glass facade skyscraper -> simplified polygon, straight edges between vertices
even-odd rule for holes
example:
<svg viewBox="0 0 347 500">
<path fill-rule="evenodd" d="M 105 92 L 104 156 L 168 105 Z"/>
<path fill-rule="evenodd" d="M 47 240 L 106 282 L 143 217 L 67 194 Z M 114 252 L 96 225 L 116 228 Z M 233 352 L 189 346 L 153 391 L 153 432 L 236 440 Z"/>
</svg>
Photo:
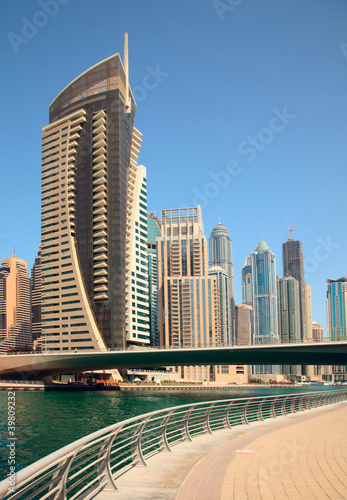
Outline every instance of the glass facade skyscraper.
<svg viewBox="0 0 347 500">
<path fill-rule="evenodd" d="M 242 298 L 242 303 L 253 307 L 253 296 L 252 273 L 252 269 L 251 258 L 247 256 L 244 266 L 242 267 L 241 276 Z"/>
<path fill-rule="evenodd" d="M 139 344 L 149 343 L 149 331 L 134 330 L 132 321 L 138 310 L 132 296 L 147 288 L 147 267 L 143 266 L 141 284 L 137 286 L 136 267 L 133 261 L 134 255 L 146 262 L 147 232 L 147 206 L 145 168 L 136 164 L 142 136 L 134 127 L 135 110 L 136 106 L 129 84 L 127 37 L 125 38 L 124 63 L 118 53 L 102 61 L 83 73 L 61 91 L 49 107 L 49 125 L 43 128 L 42 149 L 41 216 L 42 325 L 43 345 L 49 350 L 61 350 L 123 348 L 126 339 Z M 148 327 L 148 301 L 144 303 L 144 320 Z M 145 229 L 138 226 L 139 234 L 135 233 L 135 220 L 142 224 Z"/>
<path fill-rule="evenodd" d="M 337 280 L 327 279 L 328 286 L 327 293 L 328 338 L 333 341 L 347 340 L 347 277 L 343 277 Z M 335 380 L 340 381 L 347 381 L 347 366 L 333 366 L 332 369 Z"/>
<path fill-rule="evenodd" d="M 278 341 L 277 301 L 276 280 L 276 267 L 275 256 L 265 242 L 261 241 L 255 251 L 251 252 L 252 275 L 253 281 L 253 309 L 254 331 L 253 336 L 254 344 L 270 344 Z"/>
<path fill-rule="evenodd" d="M 282 244 L 283 268 L 283 277 L 293 277 L 298 281 L 299 285 L 300 316 L 300 333 L 301 339 L 306 339 L 306 314 L 305 285 L 303 251 L 302 243 L 300 241 L 289 239 L 288 241 Z"/>
<path fill-rule="evenodd" d="M 218 266 L 222 268 L 228 274 L 229 280 L 229 290 L 230 312 L 230 339 L 233 343 L 235 340 L 235 302 L 234 279 L 234 268 L 232 250 L 232 243 L 228 229 L 224 225 L 219 222 L 212 230 L 209 240 L 209 267 Z"/>
</svg>

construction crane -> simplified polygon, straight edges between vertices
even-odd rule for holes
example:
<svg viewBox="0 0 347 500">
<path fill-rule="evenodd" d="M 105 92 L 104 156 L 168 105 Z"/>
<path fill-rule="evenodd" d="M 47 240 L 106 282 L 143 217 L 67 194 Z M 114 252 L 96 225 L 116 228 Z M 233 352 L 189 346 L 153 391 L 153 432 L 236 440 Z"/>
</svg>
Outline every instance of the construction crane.
<svg viewBox="0 0 347 500">
<path fill-rule="evenodd" d="M 292 239 L 292 234 L 294 230 L 295 226 L 295 224 L 293 224 L 293 225 L 290 229 L 290 226 L 285 216 L 284 217 L 284 218 L 287 224 L 289 231 L 290 235 L 289 236 L 288 241 L 291 241 Z"/>
</svg>

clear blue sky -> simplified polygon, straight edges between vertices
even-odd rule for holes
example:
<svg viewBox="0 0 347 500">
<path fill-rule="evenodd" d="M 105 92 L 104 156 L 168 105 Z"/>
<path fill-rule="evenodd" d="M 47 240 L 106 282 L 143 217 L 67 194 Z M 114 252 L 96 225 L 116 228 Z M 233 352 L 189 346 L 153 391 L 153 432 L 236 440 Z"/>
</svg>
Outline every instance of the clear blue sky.
<svg viewBox="0 0 347 500">
<path fill-rule="evenodd" d="M 136 125 L 143 134 L 143 144 L 139 159 L 147 167 L 148 207 L 160 214 L 161 209 L 202 204 L 206 238 L 219 219 L 228 227 L 233 243 L 236 302 L 241 303 L 241 269 L 246 257 L 258 244 L 261 234 L 277 257 L 277 274 L 282 275 L 282 245 L 289 233 L 284 217 L 296 228 L 292 236 L 303 243 L 307 282 L 312 286 L 313 319 L 326 326 L 326 279 L 347 275 L 346 260 L 347 56 L 347 4 L 345 0 L 158 0 L 3 0 L 0 25 L 2 113 L 0 260 L 15 253 L 32 267 L 40 239 L 40 172 L 41 130 L 48 122 L 48 105 L 68 83 L 91 66 L 116 52 L 123 54 L 123 32 L 129 32 L 130 82 L 137 100 Z"/>
</svg>

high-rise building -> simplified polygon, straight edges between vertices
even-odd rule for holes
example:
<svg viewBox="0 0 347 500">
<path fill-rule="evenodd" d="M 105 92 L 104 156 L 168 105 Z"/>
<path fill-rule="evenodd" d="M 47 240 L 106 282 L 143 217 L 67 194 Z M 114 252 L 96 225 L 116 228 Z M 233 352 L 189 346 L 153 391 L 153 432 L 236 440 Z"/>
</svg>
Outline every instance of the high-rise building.
<svg viewBox="0 0 347 500">
<path fill-rule="evenodd" d="M 277 295 L 278 317 L 278 332 L 282 343 L 296 343 L 300 341 L 300 317 L 299 294 L 299 283 L 295 278 L 289 277 L 283 278 L 277 277 Z"/>
<path fill-rule="evenodd" d="M 306 326 L 306 338 L 309 342 L 313 339 L 312 326 L 312 303 L 311 290 L 311 286 L 307 283 L 304 284 L 305 304 L 305 310 L 306 318 L 305 322 Z"/>
<path fill-rule="evenodd" d="M 277 295 L 278 317 L 278 331 L 281 343 L 297 343 L 301 341 L 300 318 L 299 285 L 298 281 L 292 277 L 280 278 L 282 277 L 277 276 Z M 282 373 L 286 375 L 290 375 L 301 376 L 301 366 L 297 365 L 282 365 Z"/>
<path fill-rule="evenodd" d="M 301 242 L 290 238 L 288 241 L 282 244 L 283 264 L 283 276 L 286 277 L 290 276 L 296 279 L 299 283 L 300 316 L 300 334 L 302 340 L 306 338 L 306 315 L 305 298 L 304 285 L 305 287 L 304 269 L 303 250 Z"/>
<path fill-rule="evenodd" d="M 161 225 L 160 221 L 153 213 L 148 214 L 147 223 L 148 238 L 147 243 L 148 268 L 149 282 L 149 300 L 150 322 L 150 333 L 151 345 L 158 346 L 160 345 L 159 339 L 158 304 L 158 270 L 157 247 L 157 238 L 161 236 Z"/>
<path fill-rule="evenodd" d="M 343 277 L 337 280 L 327 279 L 328 286 L 327 293 L 328 338 L 333 341 L 347 340 L 347 277 Z M 332 369 L 335 381 L 347 381 L 347 366 L 333 366 Z"/>
<path fill-rule="evenodd" d="M 229 280 L 230 321 L 230 337 L 233 342 L 235 341 L 235 325 L 234 327 L 235 319 L 235 302 L 234 279 L 234 268 L 232 252 L 232 243 L 228 229 L 220 221 L 212 230 L 209 240 L 209 267 L 220 266 L 228 274 Z"/>
<path fill-rule="evenodd" d="M 41 245 L 31 271 L 30 283 L 31 295 L 32 324 L 32 338 L 34 343 L 34 347 L 41 347 L 42 324 L 41 321 L 41 303 L 42 299 L 41 286 Z"/>
<path fill-rule="evenodd" d="M 260 241 L 258 247 L 250 254 L 252 267 L 253 303 L 253 344 L 270 344 L 279 342 L 278 328 L 277 309 L 276 272 L 276 265 L 275 254 L 273 254 L 268 246 L 264 241 Z M 255 374 L 278 374 L 282 371 L 279 365 L 255 365 L 253 369 Z"/>
<path fill-rule="evenodd" d="M 268 246 L 264 241 L 260 241 L 258 247 L 251 254 L 253 292 L 253 308 L 254 330 L 253 338 L 254 344 L 266 344 L 277 343 L 279 339 L 278 331 L 277 308 L 276 273 L 276 267 L 275 254 L 273 254 Z"/>
<path fill-rule="evenodd" d="M 216 276 L 208 276 L 207 245 L 202 220 L 201 209 L 199 205 L 197 208 L 187 208 L 162 210 L 161 223 L 161 238 L 157 238 L 158 266 L 159 306 L 160 344 L 164 347 L 175 347 L 206 346 L 220 342 L 219 312 L 218 287 Z"/>
<path fill-rule="evenodd" d="M 146 261 L 147 230 L 135 225 L 136 221 L 147 227 L 146 181 L 144 168 L 136 163 L 142 136 L 134 127 L 135 103 L 129 84 L 127 37 L 125 38 L 124 63 L 118 53 L 102 61 L 81 74 L 61 91 L 49 107 L 49 125 L 43 128 L 42 149 L 41 216 L 42 325 L 43 343 L 48 350 L 123 348 L 126 338 L 133 343 L 144 344 L 149 343 L 148 306 L 147 266 L 140 263 L 137 277 L 133 248 L 135 243 L 135 258 Z M 139 295 L 144 296 L 144 330 L 134 329 L 132 321 L 141 309 L 135 300 Z"/>
<path fill-rule="evenodd" d="M 243 267 L 242 266 L 241 276 L 242 298 L 242 303 L 253 307 L 253 296 L 252 273 L 252 266 L 250 257 L 246 257 L 246 261 Z"/>
<path fill-rule="evenodd" d="M 146 173 L 145 167 L 141 165 L 131 164 L 128 184 L 129 194 L 127 204 L 128 208 L 127 217 L 125 274 L 126 278 L 126 320 L 125 324 L 126 336 L 126 340 L 132 344 L 146 345 L 150 343 L 150 326 L 149 293 L 148 259 L 147 250 L 147 196 Z"/>
<path fill-rule="evenodd" d="M 230 290 L 229 285 L 229 277 L 226 271 L 222 267 L 218 266 L 214 266 L 209 269 L 208 274 L 216 277 L 217 281 L 219 300 L 219 307 L 220 329 L 220 341 L 222 345 L 227 346 L 231 345 L 232 341 L 231 336 L 231 329 L 230 325 L 231 317 L 230 310 L 231 304 L 229 294 Z"/>
<path fill-rule="evenodd" d="M 252 345 L 252 329 L 253 315 L 253 311 L 252 307 L 246 304 L 237 304 L 236 307 L 236 345 Z"/>
<path fill-rule="evenodd" d="M 319 342 L 323 341 L 323 335 L 324 331 L 322 326 L 317 322 L 313 321 L 312 324 L 312 338 L 314 342 Z"/>
<path fill-rule="evenodd" d="M 30 281 L 26 262 L 13 255 L 13 256 L 2 260 L 0 271 L 0 352 L 5 352 L 9 350 L 32 349 L 30 290 Z"/>
</svg>

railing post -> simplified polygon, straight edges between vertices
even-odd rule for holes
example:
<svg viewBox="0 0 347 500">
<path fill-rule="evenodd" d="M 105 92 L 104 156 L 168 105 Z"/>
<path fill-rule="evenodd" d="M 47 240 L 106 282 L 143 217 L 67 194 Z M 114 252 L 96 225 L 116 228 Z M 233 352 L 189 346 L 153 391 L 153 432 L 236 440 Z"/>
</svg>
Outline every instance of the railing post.
<svg viewBox="0 0 347 500">
<path fill-rule="evenodd" d="M 264 418 L 262 412 L 263 404 L 266 399 L 264 397 L 260 402 L 258 406 L 258 420 L 263 421 L 264 421 Z"/>
<path fill-rule="evenodd" d="M 122 428 L 123 427 L 119 427 L 116 432 L 110 435 L 108 439 L 104 442 L 99 451 L 99 458 L 104 454 L 103 458 L 97 465 L 97 472 L 99 480 L 99 484 L 101 483 L 100 478 L 104 475 L 107 483 L 103 490 L 108 491 L 116 491 L 117 487 L 112 475 L 110 467 L 110 454 L 111 448 L 115 438 Z"/>
<path fill-rule="evenodd" d="M 283 415 L 287 415 L 286 403 L 288 399 L 288 396 L 284 398 L 282 404 L 282 413 Z"/>
<path fill-rule="evenodd" d="M 137 465 L 139 461 L 140 462 L 142 466 L 146 467 L 147 465 L 142 453 L 141 446 L 141 441 L 143 430 L 146 424 L 149 419 L 149 416 L 148 418 L 138 425 L 138 426 L 134 433 L 132 442 L 131 443 L 131 454 L 134 465 Z"/>
<path fill-rule="evenodd" d="M 52 499 L 57 500 L 66 500 L 66 486 L 67 478 L 72 462 L 79 450 L 74 450 L 74 452 L 67 456 L 64 461 L 65 462 L 63 471 L 61 470 L 55 472 L 52 476 L 51 482 L 49 486 L 49 491 L 54 490 L 58 485 L 58 491 L 54 491 L 53 494 Z"/>
<path fill-rule="evenodd" d="M 242 419 L 242 423 L 247 424 L 249 424 L 247 417 L 247 410 L 250 403 L 249 399 L 244 406 L 243 411 L 241 418 Z"/>
<path fill-rule="evenodd" d="M 165 449 L 170 452 L 171 452 L 171 448 L 168 442 L 167 437 L 167 425 L 169 421 L 172 414 L 173 414 L 174 410 L 172 410 L 163 418 L 158 431 L 160 437 L 159 438 L 159 443 L 160 451 L 164 450 Z"/>
<path fill-rule="evenodd" d="M 211 404 L 205 413 L 205 420 L 204 424 L 205 432 L 206 433 L 212 434 L 212 431 L 210 426 L 210 422 L 209 418 L 212 410 L 216 403 L 212 403 L 214 404 Z"/>
<path fill-rule="evenodd" d="M 275 405 L 278 399 L 279 398 L 274 398 L 276 399 L 273 399 L 271 406 L 271 414 L 273 418 L 277 418 L 277 416 L 275 410 Z"/>
<path fill-rule="evenodd" d="M 189 427 L 188 422 L 189 424 L 189 418 L 196 405 L 193 405 L 185 414 L 185 415 L 182 421 L 182 434 L 183 440 L 187 440 L 192 441 L 192 439 L 189 432 Z"/>
<path fill-rule="evenodd" d="M 230 430 L 232 426 L 229 421 L 229 415 L 231 406 L 235 403 L 234 402 L 233 400 L 228 406 L 227 404 L 226 410 L 225 408 L 223 423 L 223 427 L 228 427 Z"/>
</svg>

